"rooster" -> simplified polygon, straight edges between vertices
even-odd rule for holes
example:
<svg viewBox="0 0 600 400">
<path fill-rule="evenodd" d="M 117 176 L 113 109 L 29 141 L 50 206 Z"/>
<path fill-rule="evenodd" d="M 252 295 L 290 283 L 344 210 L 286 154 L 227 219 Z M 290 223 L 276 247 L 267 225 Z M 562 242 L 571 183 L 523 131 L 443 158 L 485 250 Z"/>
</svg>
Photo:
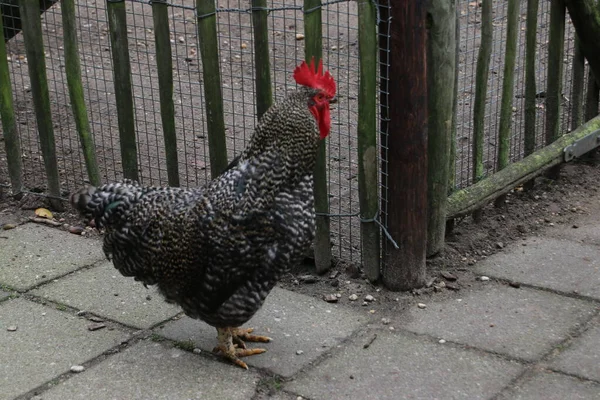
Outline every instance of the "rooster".
<svg viewBox="0 0 600 400">
<path fill-rule="evenodd" d="M 314 238 L 315 220 L 313 189 L 313 172 L 318 144 L 330 133 L 330 104 L 335 101 L 336 83 L 328 71 L 324 73 L 321 61 L 316 69 L 313 58 L 310 65 L 303 61 L 294 71 L 293 76 L 300 87 L 281 102 L 271 107 L 261 118 L 246 148 L 227 170 L 204 187 L 195 189 L 146 187 L 129 180 L 97 187 L 87 187 L 71 195 L 71 203 L 85 219 L 94 219 L 96 227 L 105 229 L 103 251 L 122 275 L 132 277 L 146 285 L 156 285 L 166 301 L 178 304 L 189 317 L 202 320 L 216 328 L 218 343 L 214 351 L 246 370 L 248 365 L 239 358 L 266 352 L 263 348 L 247 348 L 245 342 L 269 342 L 271 338 L 252 334 L 252 329 L 241 328 L 260 308 L 275 284 L 290 267 L 299 264 Z"/>
</svg>

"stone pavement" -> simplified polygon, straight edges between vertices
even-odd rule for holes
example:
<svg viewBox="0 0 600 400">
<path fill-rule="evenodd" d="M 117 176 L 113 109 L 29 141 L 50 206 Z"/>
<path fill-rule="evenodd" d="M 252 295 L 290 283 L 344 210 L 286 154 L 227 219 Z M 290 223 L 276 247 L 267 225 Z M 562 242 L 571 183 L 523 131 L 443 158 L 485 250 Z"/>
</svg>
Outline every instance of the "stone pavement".
<svg viewBox="0 0 600 400">
<path fill-rule="evenodd" d="M 120 275 L 102 256 L 99 241 L 30 223 L 0 233 L 0 399 L 260 399 L 501 399 L 600 399 L 600 223 L 590 223 L 578 229 L 565 230 L 519 242 L 478 264 L 473 273 L 491 277 L 448 297 L 431 299 L 424 310 L 413 303 L 406 312 L 393 316 L 393 329 L 362 308 L 348 308 L 281 289 L 275 289 L 262 309 L 248 325 L 274 338 L 265 354 L 248 358 L 249 372 L 220 361 L 209 352 L 216 342 L 215 329 L 181 315 L 179 308 L 166 304 L 156 292 Z"/>
</svg>

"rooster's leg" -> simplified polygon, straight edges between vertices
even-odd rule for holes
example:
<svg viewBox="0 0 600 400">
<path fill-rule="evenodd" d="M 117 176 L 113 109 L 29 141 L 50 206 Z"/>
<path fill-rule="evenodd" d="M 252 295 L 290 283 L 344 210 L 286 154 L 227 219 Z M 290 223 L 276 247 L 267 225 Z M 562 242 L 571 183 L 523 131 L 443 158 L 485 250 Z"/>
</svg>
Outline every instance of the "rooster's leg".
<svg viewBox="0 0 600 400">
<path fill-rule="evenodd" d="M 244 345 L 240 347 L 239 342 L 243 343 L 237 333 L 237 328 L 217 328 L 218 334 L 218 344 L 213 351 L 221 353 L 223 356 L 242 368 L 248 369 L 247 365 L 238 358 L 248 356 L 259 354 L 266 352 L 266 349 L 259 348 L 253 349 L 246 349 Z M 234 346 L 234 336 L 238 347 Z"/>
</svg>

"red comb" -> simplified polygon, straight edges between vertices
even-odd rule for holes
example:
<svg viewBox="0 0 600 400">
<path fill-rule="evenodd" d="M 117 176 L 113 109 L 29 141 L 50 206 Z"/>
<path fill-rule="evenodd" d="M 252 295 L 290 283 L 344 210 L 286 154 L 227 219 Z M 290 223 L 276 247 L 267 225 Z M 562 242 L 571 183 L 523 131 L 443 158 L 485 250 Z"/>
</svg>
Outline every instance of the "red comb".
<svg viewBox="0 0 600 400">
<path fill-rule="evenodd" d="M 296 82 L 301 85 L 313 88 L 323 89 L 330 97 L 334 97 L 336 92 L 336 85 L 335 81 L 328 71 L 323 74 L 322 60 L 319 61 L 318 70 L 315 71 L 315 62 L 314 57 L 311 60 L 310 66 L 304 61 L 298 66 L 296 68 L 293 75 Z"/>
</svg>

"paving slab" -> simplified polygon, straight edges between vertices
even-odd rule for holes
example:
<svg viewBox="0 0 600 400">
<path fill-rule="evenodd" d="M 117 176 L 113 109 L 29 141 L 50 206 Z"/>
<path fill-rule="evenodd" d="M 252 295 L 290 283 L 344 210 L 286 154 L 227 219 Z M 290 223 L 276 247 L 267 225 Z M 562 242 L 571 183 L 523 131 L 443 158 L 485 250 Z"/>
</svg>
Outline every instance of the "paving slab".
<svg viewBox="0 0 600 400">
<path fill-rule="evenodd" d="M 142 341 L 120 353 L 111 356 L 100 363 L 44 392 L 42 396 L 44 400 L 87 399 L 159 399 L 246 400 L 252 398 L 259 380 L 258 376 L 248 371 L 175 348 L 171 348 L 151 341 Z"/>
<path fill-rule="evenodd" d="M 274 340 L 266 344 L 249 344 L 249 347 L 265 347 L 268 351 L 260 355 L 249 357 L 244 360 L 248 365 L 267 369 L 286 378 L 312 362 L 324 352 L 337 345 L 369 320 L 368 318 L 356 312 L 335 304 L 326 303 L 314 298 L 279 288 L 275 288 L 267 298 L 263 307 L 245 326 L 255 328 L 255 333 L 270 336 Z M 181 341 L 191 340 L 201 349 L 210 351 L 216 345 L 216 329 L 202 322 L 185 317 L 180 320 L 168 323 L 164 328 L 155 330 L 157 333 L 171 339 Z"/>
<path fill-rule="evenodd" d="M 559 239 L 564 239 L 578 242 L 584 244 L 598 246 L 600 246 L 600 224 L 580 225 L 579 224 L 577 229 L 572 228 L 572 226 L 568 228 L 547 230 L 544 235 Z"/>
<path fill-rule="evenodd" d="M 600 299 L 600 252 L 596 246 L 585 245 L 568 240 L 564 240 L 553 238 L 531 238 L 523 242 L 525 246 L 518 244 L 511 247 L 504 252 L 495 255 L 479 263 L 476 269 L 478 273 L 569 293 L 577 293 L 582 295 Z"/>
<path fill-rule="evenodd" d="M 594 314 L 596 306 L 588 302 L 537 290 L 524 288 L 518 289 L 489 282 L 478 289 L 460 296 L 428 304 L 426 309 L 411 307 L 407 312 L 406 318 L 400 320 L 399 326 L 410 331 L 426 334 L 439 338 L 530 361 L 536 360 L 549 351 L 552 347 L 568 337 L 570 330 L 587 320 Z"/>
<path fill-rule="evenodd" d="M 110 331 L 106 329 L 92 332 L 87 329 L 88 321 L 42 305 L 19 298 L 0 302 L 0 347 L 1 351 L 0 374 L 0 399 L 10 399 L 27 392 L 59 375 L 68 371 L 72 365 L 79 364 L 99 355 L 128 338 L 126 333 L 115 330 Z M 17 331 L 7 331 L 8 326 L 17 326 Z"/>
<path fill-rule="evenodd" d="M 497 393 L 513 379 L 520 374 L 523 369 L 521 364 L 477 351 L 462 349 L 451 345 L 434 343 L 424 338 L 415 337 L 409 334 L 392 334 L 388 332 L 380 332 L 377 337 L 366 350 L 363 345 L 369 341 L 373 333 L 362 334 L 304 375 L 284 385 L 285 389 L 314 400 L 359 399 L 397 400 L 402 399 L 488 399 Z"/>
<path fill-rule="evenodd" d="M 140 282 L 136 282 L 133 278 L 122 276 L 114 267 L 111 262 L 107 261 L 91 268 L 76 272 L 55 282 L 50 283 L 32 291 L 32 293 L 70 306 L 78 309 L 88 311 L 133 327 L 145 329 L 172 317 L 181 312 L 180 307 L 165 302 L 163 298 L 154 287 L 145 288 Z"/>
<path fill-rule="evenodd" d="M 4 284 L 19 290 L 26 290 L 40 283 L 57 277 L 81 267 L 95 263 L 105 258 L 101 250 L 101 244 L 99 240 L 86 238 L 53 228 L 43 226 L 33 223 L 28 223 L 2 233 L 9 239 L 3 239 L 0 248 L 0 284 Z"/>
<path fill-rule="evenodd" d="M 1 290 L 0 291 L 0 300 L 2 300 L 10 296 L 11 294 L 11 293 Z"/>
<path fill-rule="evenodd" d="M 595 380 L 600 382 L 600 321 L 596 321 L 596 325 L 587 331 L 580 337 L 575 339 L 573 343 L 559 355 L 554 360 L 551 366 L 554 368 L 565 372 Z"/>
<path fill-rule="evenodd" d="M 564 375 L 547 371 L 540 371 L 531 378 L 510 392 L 500 395 L 498 400 L 587 400 L 598 399 L 600 396 L 600 385 L 589 381 L 583 381 L 579 379 Z"/>
</svg>

